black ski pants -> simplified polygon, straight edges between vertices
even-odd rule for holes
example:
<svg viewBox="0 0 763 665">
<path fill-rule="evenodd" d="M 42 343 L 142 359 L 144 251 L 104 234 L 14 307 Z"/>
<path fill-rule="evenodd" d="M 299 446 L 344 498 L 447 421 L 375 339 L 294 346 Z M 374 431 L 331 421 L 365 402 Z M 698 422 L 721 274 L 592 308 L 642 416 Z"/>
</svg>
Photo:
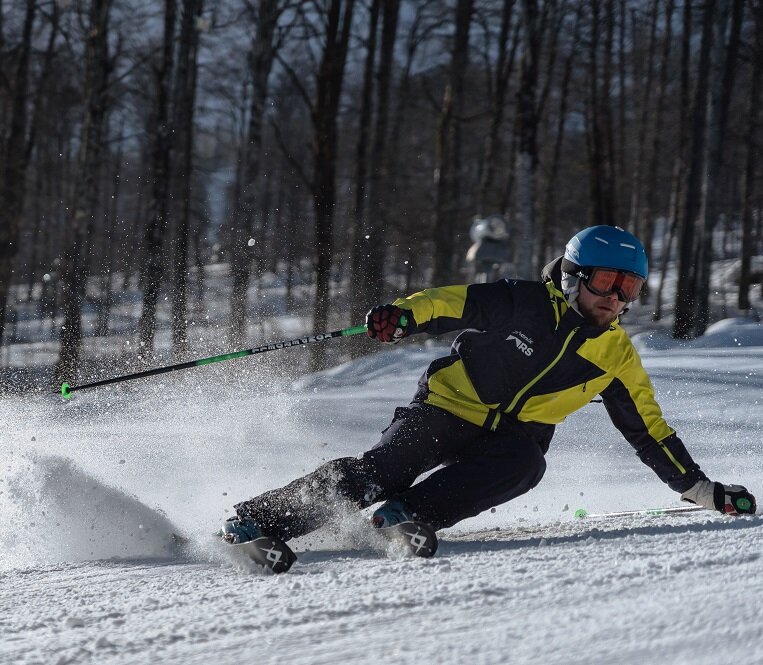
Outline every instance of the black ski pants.
<svg viewBox="0 0 763 665">
<path fill-rule="evenodd" d="M 538 484 L 546 468 L 544 456 L 554 430 L 553 426 L 506 421 L 500 431 L 492 432 L 472 424 L 441 409 L 424 404 L 414 404 L 396 409 L 394 418 L 377 445 L 361 456 L 335 459 L 280 489 L 272 490 L 235 506 L 238 516 L 255 518 L 265 532 L 285 540 L 305 534 L 332 520 L 348 503 L 360 509 L 382 500 L 401 499 L 417 518 L 430 524 L 436 529 L 444 528 L 525 493 Z M 416 478 L 441 465 L 443 466 L 414 485 Z"/>
</svg>

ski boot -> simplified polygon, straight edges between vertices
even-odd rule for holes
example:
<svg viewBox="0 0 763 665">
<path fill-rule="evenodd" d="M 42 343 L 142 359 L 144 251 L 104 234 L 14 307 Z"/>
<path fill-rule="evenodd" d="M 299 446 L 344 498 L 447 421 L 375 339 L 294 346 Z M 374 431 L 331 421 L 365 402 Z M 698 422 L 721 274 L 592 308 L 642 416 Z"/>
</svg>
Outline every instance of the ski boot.
<svg viewBox="0 0 763 665">
<path fill-rule="evenodd" d="M 379 528 L 387 528 L 405 522 L 413 521 L 413 514 L 407 508 L 403 502 L 399 500 L 394 499 L 385 502 L 373 513 L 372 520 L 374 527 Z"/>
<path fill-rule="evenodd" d="M 257 539 L 265 535 L 257 523 L 252 518 L 239 518 L 237 515 L 226 519 L 219 534 L 222 539 L 229 544 L 240 544 Z"/>
</svg>

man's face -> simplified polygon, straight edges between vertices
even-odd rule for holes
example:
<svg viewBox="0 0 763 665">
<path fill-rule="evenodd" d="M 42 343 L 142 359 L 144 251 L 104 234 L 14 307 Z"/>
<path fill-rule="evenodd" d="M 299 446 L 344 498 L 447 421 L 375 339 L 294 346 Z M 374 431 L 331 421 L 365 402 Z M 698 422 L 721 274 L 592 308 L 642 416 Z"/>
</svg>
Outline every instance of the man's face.
<svg viewBox="0 0 763 665">
<path fill-rule="evenodd" d="M 616 293 L 611 294 L 608 296 L 599 296 L 591 292 L 587 287 L 585 283 L 581 279 L 578 297 L 578 303 L 580 311 L 587 322 L 598 327 L 608 327 L 622 312 L 627 303 L 621 301 Z"/>
</svg>

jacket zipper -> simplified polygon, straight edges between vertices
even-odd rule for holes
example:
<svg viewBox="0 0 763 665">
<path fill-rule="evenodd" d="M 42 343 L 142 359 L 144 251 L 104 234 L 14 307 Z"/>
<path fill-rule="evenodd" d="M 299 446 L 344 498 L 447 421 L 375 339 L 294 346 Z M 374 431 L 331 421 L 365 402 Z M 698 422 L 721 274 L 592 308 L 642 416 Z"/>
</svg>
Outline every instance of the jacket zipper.
<svg viewBox="0 0 763 665">
<path fill-rule="evenodd" d="M 554 359 L 539 373 L 524 386 L 521 390 L 516 393 L 514 398 L 504 413 L 510 413 L 515 407 L 524 394 L 528 391 L 558 363 L 564 354 L 571 340 L 580 328 L 576 327 L 569 333 L 564 342 L 560 351 Z M 497 426 L 497 422 L 493 425 Z"/>
</svg>

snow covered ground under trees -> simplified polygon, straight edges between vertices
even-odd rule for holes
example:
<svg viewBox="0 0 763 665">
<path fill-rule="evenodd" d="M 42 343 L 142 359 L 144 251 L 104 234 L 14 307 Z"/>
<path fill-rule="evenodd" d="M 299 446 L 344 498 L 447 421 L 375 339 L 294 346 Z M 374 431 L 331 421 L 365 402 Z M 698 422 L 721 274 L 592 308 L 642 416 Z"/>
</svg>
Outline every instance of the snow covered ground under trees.
<svg viewBox="0 0 763 665">
<path fill-rule="evenodd" d="M 601 404 L 591 404 L 557 429 L 543 483 L 529 494 L 441 533 L 440 552 L 431 560 L 402 559 L 388 551 L 366 524 L 368 512 L 350 515 L 340 524 L 292 543 L 300 559 L 288 575 L 275 576 L 237 569 L 211 535 L 236 502 L 283 483 L 333 457 L 358 454 L 375 442 L 397 406 L 408 402 L 424 366 L 447 347 L 410 343 L 292 383 L 271 381 L 265 355 L 74 395 L 68 403 L 52 396 L 10 397 L 0 403 L 2 473 L 0 477 L 0 663 L 184 663 L 401 663 L 668 664 L 763 663 L 763 516 L 729 518 L 705 512 L 676 516 L 574 520 L 576 507 L 594 512 L 678 505 L 678 499 L 638 458 L 609 422 Z M 744 484 L 763 500 L 763 335 L 760 324 L 721 322 L 697 343 L 677 347 L 663 337 L 640 335 L 637 339 L 667 418 L 711 479 Z M 181 554 L 173 550 L 172 532 L 188 535 L 192 549 Z M 307 353 L 305 349 L 287 349 L 282 354 Z"/>
</svg>

